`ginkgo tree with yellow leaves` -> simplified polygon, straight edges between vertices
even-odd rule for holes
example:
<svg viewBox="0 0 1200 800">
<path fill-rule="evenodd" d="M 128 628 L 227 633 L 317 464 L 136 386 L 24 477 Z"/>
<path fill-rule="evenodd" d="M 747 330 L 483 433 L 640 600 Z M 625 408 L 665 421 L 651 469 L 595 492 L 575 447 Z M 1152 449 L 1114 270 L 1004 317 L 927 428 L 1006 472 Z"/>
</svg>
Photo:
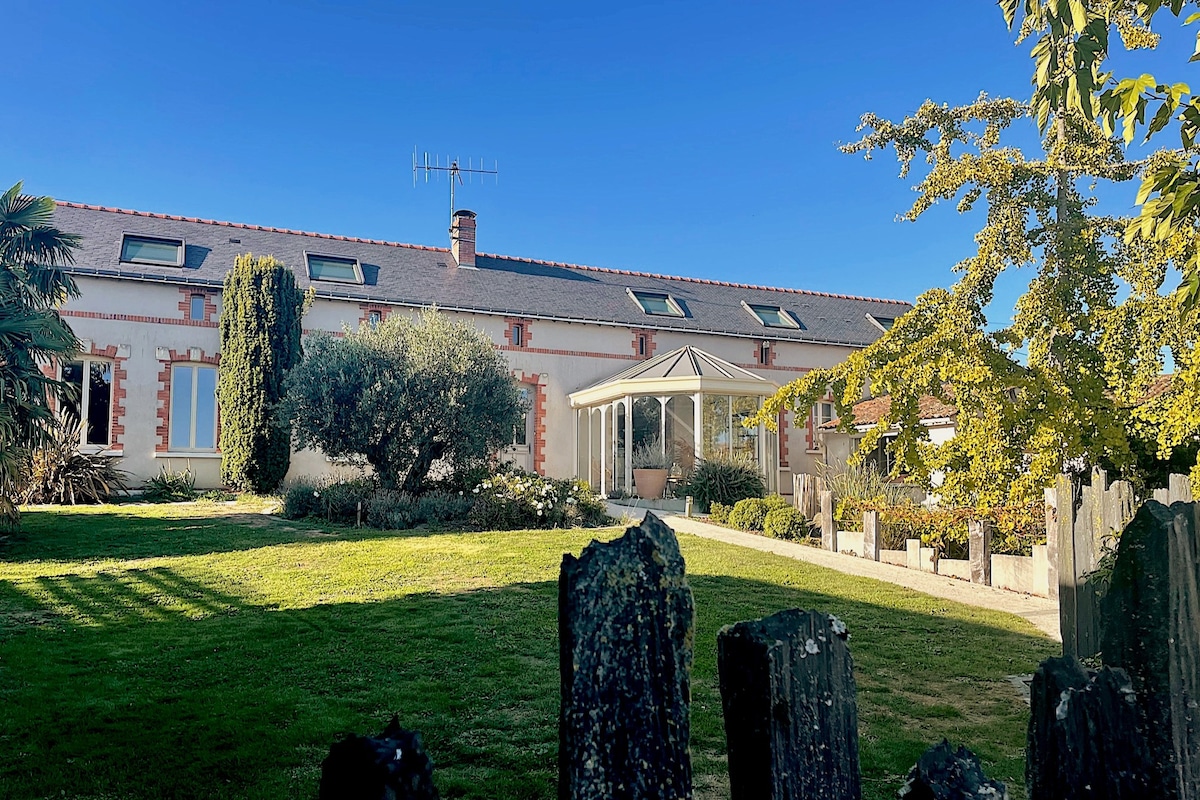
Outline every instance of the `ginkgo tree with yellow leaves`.
<svg viewBox="0 0 1200 800">
<path fill-rule="evenodd" d="M 1188 155 L 1188 147 L 1133 160 L 1127 153 L 1127 134 L 1145 119 L 1146 82 L 1130 105 L 1130 85 L 1104 72 L 1111 29 L 1135 46 L 1147 45 L 1149 20 L 1163 3 L 1067 0 L 1001 0 L 1003 12 L 1022 40 L 1034 37 L 1034 95 L 1027 101 L 981 96 L 972 104 L 956 107 L 927 102 L 899 123 L 864 114 L 861 139 L 841 149 L 868 157 L 890 148 L 898 157 L 902 178 L 919 169 L 916 199 L 903 218 L 913 222 L 942 202 L 981 216 L 976 253 L 955 266 L 959 277 L 951 288 L 930 290 L 880 339 L 833 368 L 815 370 L 782 388 L 749 424 L 770 423 L 785 409 L 804 413 L 830 389 L 844 431 L 853 428 L 852 406 L 864 396 L 891 395 L 890 411 L 864 437 L 859 453 L 871 452 L 883 434 L 895 431 L 896 469 L 927 485 L 940 475 L 939 494 L 947 504 L 983 506 L 1036 499 L 1059 472 L 1105 465 L 1135 479 L 1145 476 L 1146 453 L 1161 459 L 1194 446 L 1200 432 L 1200 324 L 1185 310 L 1190 297 L 1168 285 L 1171 268 L 1196 262 L 1196 238 L 1097 211 L 1097 192 L 1130 191 Z M 996 329 L 984 314 L 1002 274 L 1024 267 L 1033 275 L 1005 327 Z M 927 394 L 957 406 L 956 436 L 942 445 L 931 444 L 919 419 L 918 402 Z M 1031 154 L 1011 144 L 1022 125 L 1042 133 L 1042 151 Z M 1185 85 L 1165 88 L 1186 127 L 1192 95 Z M 1140 198 L 1154 214 L 1152 182 Z M 1156 133 L 1167 125 L 1155 111 L 1149 127 Z M 1160 377 L 1169 363 L 1175 372 L 1169 380 Z"/>
</svg>

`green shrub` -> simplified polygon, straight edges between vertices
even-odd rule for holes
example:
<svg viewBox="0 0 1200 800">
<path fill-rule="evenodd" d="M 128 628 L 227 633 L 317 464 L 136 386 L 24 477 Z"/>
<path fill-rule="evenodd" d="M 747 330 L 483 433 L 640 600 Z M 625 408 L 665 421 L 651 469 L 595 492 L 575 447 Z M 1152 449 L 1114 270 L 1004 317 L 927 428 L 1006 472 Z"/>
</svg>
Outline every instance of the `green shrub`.
<svg viewBox="0 0 1200 800">
<path fill-rule="evenodd" d="M 41 504 L 48 503 L 67 504 L 106 502 L 114 493 L 127 491 L 125 480 L 129 475 L 117 467 L 117 458 L 108 455 L 83 453 L 79 451 L 79 417 L 65 412 L 51 426 L 48 439 L 44 445 L 33 450 L 24 471 L 24 481 L 18 496 L 20 503 Z"/>
<path fill-rule="evenodd" d="M 732 510 L 730 506 L 717 502 L 712 502 L 709 507 L 709 515 L 710 521 L 719 524 L 727 524 L 730 512 Z"/>
<path fill-rule="evenodd" d="M 186 501 L 194 499 L 196 495 L 195 486 L 195 477 L 189 467 L 179 471 L 170 470 L 167 465 L 163 465 L 158 475 L 148 480 L 143 488 L 142 499 L 148 502 L 171 502 Z"/>
<path fill-rule="evenodd" d="M 304 294 L 297 286 L 295 274 L 272 256 L 256 257 L 248 253 L 237 256 L 224 281 L 220 325 L 219 403 L 222 411 L 220 440 L 222 481 L 228 485 L 260 493 L 275 491 L 287 473 L 292 449 L 291 427 L 277 413 L 284 395 L 284 376 L 302 357 L 301 341 Z"/>
<path fill-rule="evenodd" d="M 314 478 L 302 477 L 290 481 L 281 487 L 281 515 L 288 519 L 299 519 L 319 515 L 321 507 L 318 483 Z"/>
<path fill-rule="evenodd" d="M 767 513 L 769 509 L 765 500 L 757 498 L 748 498 L 739 501 L 734 505 L 728 516 L 728 523 L 736 529 L 746 531 L 761 531 Z"/>
<path fill-rule="evenodd" d="M 404 530 L 428 523 L 441 524 L 467 519 L 473 505 L 472 498 L 464 495 L 435 491 L 416 497 L 397 491 L 380 489 L 366 502 L 366 523 L 372 527 L 390 530 Z"/>
<path fill-rule="evenodd" d="M 777 539 L 794 540 L 805 538 L 809 535 L 808 523 L 802 513 L 790 506 L 783 506 L 768 511 L 763 521 L 763 531 L 766 536 Z"/>
<path fill-rule="evenodd" d="M 765 493 L 765 482 L 756 464 L 740 459 L 719 457 L 704 460 L 698 463 L 689 478 L 676 489 L 676 496 L 692 496 L 699 510 L 711 509 L 713 503 L 731 506 L 746 498 L 762 498 Z"/>
<path fill-rule="evenodd" d="M 282 515 L 290 519 L 315 517 L 331 523 L 354 524 L 359 520 L 360 504 L 364 521 L 367 513 L 367 504 L 379 489 L 377 480 L 373 477 L 359 476 L 349 478 L 333 476 L 326 476 L 318 479 L 301 478 L 287 484 L 283 490 Z"/>
<path fill-rule="evenodd" d="M 470 514 L 470 522 L 478 528 L 488 530 L 508 530 L 565 527 L 596 527 L 607 523 L 608 519 L 603 501 L 593 492 L 587 483 L 576 480 L 555 480 L 519 471 L 495 474 L 471 491 L 475 501 Z"/>
</svg>

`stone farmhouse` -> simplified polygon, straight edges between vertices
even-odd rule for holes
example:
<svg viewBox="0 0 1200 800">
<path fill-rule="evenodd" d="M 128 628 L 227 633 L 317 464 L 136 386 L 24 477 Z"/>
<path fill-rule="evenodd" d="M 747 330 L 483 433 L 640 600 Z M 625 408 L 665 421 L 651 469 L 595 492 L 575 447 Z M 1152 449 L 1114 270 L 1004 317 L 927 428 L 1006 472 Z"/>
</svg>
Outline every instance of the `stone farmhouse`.
<svg viewBox="0 0 1200 800">
<path fill-rule="evenodd" d="M 304 331 L 335 331 L 434 306 L 484 330 L 506 356 L 529 401 L 524 430 L 517 430 L 506 458 L 543 475 L 586 478 L 603 492 L 632 489 L 631 460 L 635 447 L 654 441 L 670 447 L 681 468 L 714 453 L 740 453 L 759 462 L 772 488 L 790 493 L 792 471 L 812 471 L 814 460 L 822 460 L 818 431 L 822 411 L 781 420 L 780 435 L 739 425 L 775 389 L 813 367 L 834 365 L 878 337 L 909 303 L 558 263 L 476 252 L 476 214 L 461 209 L 453 215 L 449 247 L 422 246 L 60 202 L 54 224 L 83 238 L 72 273 L 82 293 L 62 310 L 84 345 L 77 360 L 45 367 L 81 387 L 81 447 L 120 455 L 122 468 L 144 480 L 162 468 L 192 468 L 200 488 L 219 484 L 219 412 L 215 396 L 222 280 L 239 253 L 271 254 L 294 270 L 302 287 L 313 287 L 316 300 L 305 316 Z M 317 452 L 296 453 L 290 475 L 315 475 L 340 468 Z"/>
</svg>

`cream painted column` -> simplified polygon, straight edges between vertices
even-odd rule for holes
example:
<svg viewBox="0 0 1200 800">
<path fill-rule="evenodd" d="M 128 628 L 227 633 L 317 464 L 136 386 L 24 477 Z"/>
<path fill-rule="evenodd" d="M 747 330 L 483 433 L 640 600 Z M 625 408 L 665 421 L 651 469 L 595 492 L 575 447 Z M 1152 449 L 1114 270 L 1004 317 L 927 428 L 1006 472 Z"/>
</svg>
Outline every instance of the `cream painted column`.
<svg viewBox="0 0 1200 800">
<path fill-rule="evenodd" d="M 607 417 L 608 417 L 609 404 L 599 406 L 600 418 L 600 480 L 599 493 L 603 496 L 607 494 L 607 458 L 606 435 L 609 425 Z"/>
<path fill-rule="evenodd" d="M 665 455 L 666 451 L 665 426 L 666 414 L 667 397 L 660 396 L 656 398 L 660 404 L 660 430 L 659 434 L 660 450 L 660 454 Z"/>
<path fill-rule="evenodd" d="M 693 394 L 694 416 L 694 435 L 695 457 L 698 460 L 702 460 L 704 456 L 703 451 L 703 428 L 702 393 Z"/>
<path fill-rule="evenodd" d="M 632 476 L 632 449 L 633 427 L 633 396 L 628 394 L 625 398 L 626 411 L 624 431 L 625 443 L 624 455 L 625 469 L 625 483 L 624 490 L 627 496 L 631 496 L 633 491 Z"/>
</svg>

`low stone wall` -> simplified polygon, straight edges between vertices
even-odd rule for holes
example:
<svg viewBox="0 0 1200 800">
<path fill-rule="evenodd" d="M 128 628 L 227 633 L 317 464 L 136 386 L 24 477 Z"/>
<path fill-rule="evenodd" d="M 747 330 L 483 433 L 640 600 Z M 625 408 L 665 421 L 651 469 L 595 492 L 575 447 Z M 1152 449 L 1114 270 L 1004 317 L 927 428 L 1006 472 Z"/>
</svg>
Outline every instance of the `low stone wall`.
<svg viewBox="0 0 1200 800">
<path fill-rule="evenodd" d="M 989 555 L 990 576 L 976 575 L 973 582 L 987 583 L 996 588 L 1044 597 L 1050 597 L 1049 555 L 1047 545 L 1035 545 L 1032 556 Z M 922 547 L 919 539 L 906 540 L 906 550 L 879 550 L 880 562 L 955 578 L 966 581 L 973 581 L 971 559 L 937 559 L 934 549 Z M 836 531 L 836 551 L 843 554 L 870 558 L 864 531 L 840 531 Z"/>
</svg>

